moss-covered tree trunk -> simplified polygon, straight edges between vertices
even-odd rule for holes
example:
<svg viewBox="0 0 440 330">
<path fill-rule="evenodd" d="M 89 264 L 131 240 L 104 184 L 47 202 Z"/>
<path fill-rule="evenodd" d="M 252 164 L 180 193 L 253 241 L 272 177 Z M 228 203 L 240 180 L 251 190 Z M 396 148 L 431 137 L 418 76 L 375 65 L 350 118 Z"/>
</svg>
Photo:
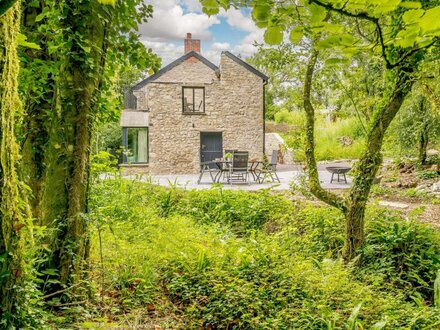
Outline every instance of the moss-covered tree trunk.
<svg viewBox="0 0 440 330">
<path fill-rule="evenodd" d="M 19 151 L 15 135 L 15 127 L 20 104 L 18 89 L 19 60 L 17 53 L 17 38 L 19 33 L 20 19 L 20 2 L 16 2 L 4 15 L 0 16 L 0 99 L 1 121 L 1 142 L 0 157 L 1 179 L 0 222 L 1 226 L 0 235 L 0 317 L 11 315 L 21 300 L 20 286 L 23 280 L 24 265 L 23 256 L 23 229 L 26 225 L 26 218 L 21 199 L 19 189 L 20 185 L 16 169 L 19 158 Z"/>
<path fill-rule="evenodd" d="M 373 115 L 373 119 L 368 132 L 365 150 L 356 167 L 353 185 L 348 196 L 345 200 L 321 187 L 314 153 L 314 123 L 315 119 L 313 106 L 311 102 L 311 91 L 314 72 L 319 53 L 320 52 L 313 48 L 308 61 L 304 83 L 303 99 L 306 116 L 306 136 L 305 149 L 308 172 L 308 182 L 310 191 L 318 198 L 328 204 L 340 209 L 344 214 L 346 219 L 345 226 L 345 239 L 343 256 L 346 261 L 351 260 L 364 242 L 364 221 L 366 205 L 372 184 L 382 162 L 381 150 L 385 133 L 391 122 L 400 108 L 406 96 L 411 89 L 413 82 L 411 78 L 412 68 L 401 65 L 390 72 L 394 77 L 391 94 L 389 98 L 384 100 L 383 104 L 379 104 Z"/>
<path fill-rule="evenodd" d="M 315 157 L 314 127 L 315 123 L 315 112 L 311 100 L 311 91 L 314 71 L 318 59 L 319 51 L 313 48 L 307 64 L 306 73 L 304 82 L 303 103 L 306 116 L 306 123 L 305 127 L 306 131 L 305 150 L 306 160 L 308 172 L 308 183 L 310 191 L 319 199 L 343 211 L 346 209 L 345 203 L 342 198 L 322 188 L 320 184 L 317 165 Z"/>
<path fill-rule="evenodd" d="M 41 49 L 30 51 L 24 50 L 20 54 L 24 59 L 21 64 L 23 69 L 20 82 L 24 91 L 23 100 L 24 115 L 22 128 L 22 155 L 23 159 L 20 169 L 26 179 L 26 183 L 32 191 L 29 201 L 35 224 L 43 225 L 42 219 L 43 211 L 41 206 L 44 190 L 46 165 L 45 154 L 49 136 L 48 129 L 53 108 L 55 84 L 57 69 L 56 64 L 48 48 L 47 41 L 52 41 L 46 29 L 41 29 L 39 25 L 47 23 L 43 20 L 36 22 L 36 18 L 42 13 L 46 1 L 39 1 L 39 7 L 34 3 L 30 6 L 23 6 L 22 30 L 29 40 L 37 40 Z M 35 74 L 38 74 L 38 79 L 35 79 Z"/>
<path fill-rule="evenodd" d="M 102 5 L 95 1 L 64 1 L 67 10 L 60 26 L 65 29 L 66 33 L 63 37 L 71 42 L 71 48 L 62 56 L 60 74 L 64 78 L 58 86 L 55 109 L 49 134 L 49 143 L 46 154 L 47 167 L 42 205 L 44 222 L 57 228 L 56 234 L 53 238 L 51 245 L 53 254 L 52 261 L 52 267 L 59 269 L 59 279 L 63 285 L 69 285 L 82 279 L 87 252 L 88 240 L 87 220 L 86 216 L 89 173 L 89 163 L 91 132 L 96 108 L 96 102 L 99 97 L 98 87 L 101 69 L 104 64 L 103 60 L 105 43 L 104 22 L 102 18 Z M 76 21 L 70 18 L 75 15 L 82 18 Z"/>
<path fill-rule="evenodd" d="M 424 165 L 426 164 L 427 155 L 427 151 L 429 140 L 429 131 L 430 125 L 429 123 L 430 117 L 428 113 L 427 100 L 422 94 L 420 101 L 418 110 L 420 115 L 421 124 L 419 137 L 418 156 L 418 160 L 419 164 Z"/>
<path fill-rule="evenodd" d="M 390 97 L 381 105 L 379 105 L 374 114 L 374 118 L 369 130 L 366 142 L 366 147 L 355 169 L 355 175 L 352 186 L 347 201 L 345 240 L 343 255 L 345 260 L 350 260 L 356 255 L 356 251 L 361 247 L 364 242 L 365 237 L 364 230 L 364 224 L 365 210 L 372 184 L 382 162 L 382 156 L 381 152 L 383 141 L 386 131 L 400 108 L 406 96 L 411 90 L 413 83 L 411 78 L 412 70 L 410 67 L 399 66 L 393 70 L 394 79 L 392 91 Z"/>
<path fill-rule="evenodd" d="M 419 162 L 422 166 L 426 164 L 427 156 L 427 149 L 429 141 L 429 123 L 425 122 L 421 125 L 423 125 L 422 129 L 420 133 L 418 159 L 419 157 Z"/>
</svg>

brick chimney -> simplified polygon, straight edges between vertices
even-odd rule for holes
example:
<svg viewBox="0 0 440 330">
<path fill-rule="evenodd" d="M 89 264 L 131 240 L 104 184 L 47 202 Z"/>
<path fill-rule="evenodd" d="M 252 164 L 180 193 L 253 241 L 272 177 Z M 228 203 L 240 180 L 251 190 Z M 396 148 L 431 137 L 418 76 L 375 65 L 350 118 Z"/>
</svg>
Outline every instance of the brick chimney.
<svg viewBox="0 0 440 330">
<path fill-rule="evenodd" d="M 187 33 L 187 35 L 185 39 L 184 40 L 184 54 L 186 54 L 189 52 L 194 51 L 200 53 L 201 48 L 200 45 L 200 40 L 198 39 L 192 39 L 192 37 L 191 33 Z"/>
</svg>

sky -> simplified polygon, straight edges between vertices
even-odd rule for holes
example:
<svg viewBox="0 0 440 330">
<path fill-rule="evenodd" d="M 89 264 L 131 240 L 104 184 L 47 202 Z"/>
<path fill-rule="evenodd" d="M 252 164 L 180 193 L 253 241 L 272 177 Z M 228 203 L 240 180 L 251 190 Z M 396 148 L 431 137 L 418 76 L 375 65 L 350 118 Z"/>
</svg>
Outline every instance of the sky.
<svg viewBox="0 0 440 330">
<path fill-rule="evenodd" d="M 263 43 L 264 30 L 258 28 L 251 19 L 249 10 L 243 9 L 231 9 L 226 12 L 222 10 L 218 15 L 209 17 L 202 12 L 202 8 L 198 0 L 144 0 L 149 4 L 153 4 L 153 18 L 140 26 L 139 31 L 141 35 L 141 40 L 147 48 L 151 49 L 162 58 L 162 66 L 166 65 L 183 55 L 183 41 L 187 32 L 192 33 L 192 39 L 201 39 L 201 54 L 218 66 L 221 52 L 227 50 L 238 56 L 246 58 L 256 52 L 255 42 Z"/>
</svg>

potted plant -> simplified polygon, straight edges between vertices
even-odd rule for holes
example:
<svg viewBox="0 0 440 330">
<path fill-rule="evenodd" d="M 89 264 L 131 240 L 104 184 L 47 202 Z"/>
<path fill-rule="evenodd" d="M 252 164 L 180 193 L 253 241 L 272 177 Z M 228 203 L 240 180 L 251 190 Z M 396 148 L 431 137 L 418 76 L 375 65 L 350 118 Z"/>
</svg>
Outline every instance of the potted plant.
<svg viewBox="0 0 440 330">
<path fill-rule="evenodd" d="M 229 152 L 225 154 L 224 157 L 227 161 L 228 161 L 232 160 L 233 156 L 233 154 Z"/>
</svg>

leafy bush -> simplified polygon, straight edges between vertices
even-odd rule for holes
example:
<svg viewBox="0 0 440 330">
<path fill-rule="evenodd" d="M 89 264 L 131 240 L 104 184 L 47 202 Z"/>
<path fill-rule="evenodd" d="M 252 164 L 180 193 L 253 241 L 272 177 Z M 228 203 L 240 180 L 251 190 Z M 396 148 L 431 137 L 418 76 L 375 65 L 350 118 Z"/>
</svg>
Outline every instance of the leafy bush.
<svg viewBox="0 0 440 330">
<path fill-rule="evenodd" d="M 274 115 L 275 122 L 280 123 L 284 123 L 293 125 L 304 126 L 305 122 L 305 115 L 303 111 L 289 111 L 286 109 L 282 109 Z"/>
<path fill-rule="evenodd" d="M 271 194 L 269 190 L 265 190 L 254 193 L 250 193 L 242 191 L 222 190 L 220 187 L 215 189 L 202 191 L 188 191 L 184 196 L 175 210 L 176 214 L 185 215 L 189 216 L 197 221 L 205 224 L 216 223 L 227 225 L 237 234 L 242 234 L 250 230 L 255 230 L 263 228 L 265 226 L 275 226 L 290 214 L 294 213 L 294 205 L 283 197 Z"/>
<path fill-rule="evenodd" d="M 366 243 L 362 253 L 362 268 L 366 273 L 379 275 L 393 288 L 399 288 L 407 295 L 421 294 L 424 299 L 432 300 L 434 283 L 437 272 L 440 268 L 440 235 L 427 225 L 409 220 L 404 220 L 400 217 L 387 211 L 378 211 L 370 217 L 367 227 Z"/>
<path fill-rule="evenodd" d="M 440 175 L 436 172 L 438 171 L 421 171 L 417 173 L 417 177 L 420 179 L 425 180 L 434 179 L 432 178 L 436 178 Z"/>
<path fill-rule="evenodd" d="M 186 191 L 173 187 L 169 189 L 139 182 L 119 179 L 99 182 L 94 186 L 91 198 L 91 220 L 95 230 L 92 264 L 104 281 L 106 301 L 115 300 L 112 314 L 152 304 L 166 314 L 177 313 L 178 328 L 187 329 L 209 328 L 216 329 L 321 329 L 390 328 L 432 329 L 440 323 L 440 311 L 425 304 L 431 302 L 440 253 L 438 235 L 428 227 L 374 209 L 370 210 L 367 219 L 367 241 L 359 265 L 345 266 L 338 257 L 343 243 L 343 217 L 338 211 L 314 205 L 296 204 L 279 194 L 269 191 L 255 192 L 225 191 L 220 188 L 202 191 Z"/>
</svg>

